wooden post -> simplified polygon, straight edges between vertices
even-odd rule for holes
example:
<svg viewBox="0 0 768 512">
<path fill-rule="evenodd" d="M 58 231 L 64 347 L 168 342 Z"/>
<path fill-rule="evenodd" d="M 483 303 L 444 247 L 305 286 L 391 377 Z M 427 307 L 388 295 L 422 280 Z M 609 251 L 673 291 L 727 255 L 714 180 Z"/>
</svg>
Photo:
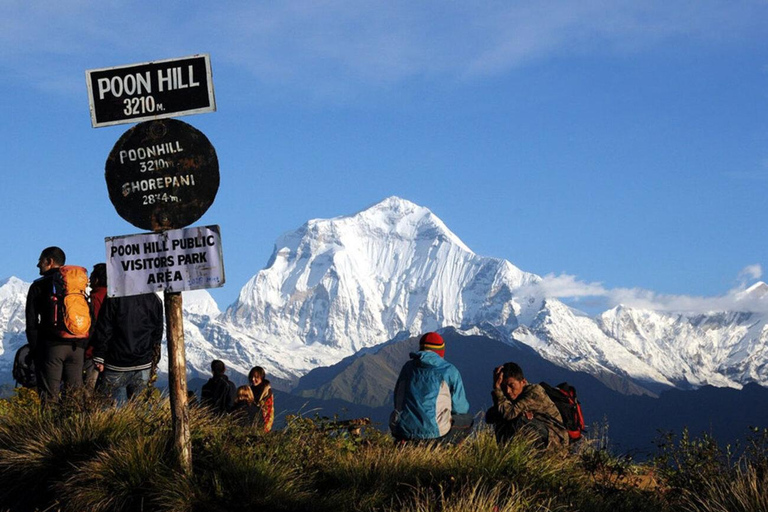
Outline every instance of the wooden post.
<svg viewBox="0 0 768 512">
<path fill-rule="evenodd" d="M 182 310 L 182 297 L 180 292 L 171 292 L 165 291 L 164 298 L 166 318 L 168 349 L 169 387 L 174 439 L 174 445 L 179 458 L 179 464 L 184 473 L 192 473 L 192 458 L 191 439 L 189 425 L 189 412 L 187 394 L 186 365 Z"/>
</svg>

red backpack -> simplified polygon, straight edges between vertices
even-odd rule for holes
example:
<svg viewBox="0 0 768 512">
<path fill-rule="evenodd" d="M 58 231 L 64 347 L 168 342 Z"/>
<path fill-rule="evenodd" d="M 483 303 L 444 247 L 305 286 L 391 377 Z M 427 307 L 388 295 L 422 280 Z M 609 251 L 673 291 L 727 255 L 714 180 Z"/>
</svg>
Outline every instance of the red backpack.
<svg viewBox="0 0 768 512">
<path fill-rule="evenodd" d="M 566 382 L 561 383 L 554 387 L 542 381 L 540 384 L 558 409 L 562 417 L 562 423 L 568 432 L 571 444 L 581 439 L 582 433 L 586 430 L 580 402 L 578 400 L 575 388 Z"/>
</svg>

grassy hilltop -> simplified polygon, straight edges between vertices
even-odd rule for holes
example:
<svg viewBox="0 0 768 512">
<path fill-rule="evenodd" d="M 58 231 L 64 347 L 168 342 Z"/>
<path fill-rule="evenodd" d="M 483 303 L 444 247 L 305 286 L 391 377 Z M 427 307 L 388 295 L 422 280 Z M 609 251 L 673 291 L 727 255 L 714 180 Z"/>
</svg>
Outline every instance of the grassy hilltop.
<svg viewBox="0 0 768 512">
<path fill-rule="evenodd" d="M 194 472 L 186 475 L 177 469 L 172 448 L 171 418 L 167 401 L 133 402 L 123 409 L 101 408 L 92 404 L 72 403 L 42 413 L 34 395 L 22 390 L 13 398 L 0 402 L 0 511 L 52 510 L 73 511 L 217 511 L 258 510 L 283 511 L 534 511 L 768 511 L 766 488 L 768 463 L 765 432 L 757 432 L 736 459 L 709 438 L 691 439 L 685 434 L 660 447 L 658 458 L 642 466 L 604 451 L 596 438 L 582 443 L 578 451 L 567 455 L 536 452 L 523 440 L 499 448 L 490 431 L 481 428 L 459 447 L 396 447 L 388 436 L 372 428 L 353 433 L 333 420 L 293 417 L 282 430 L 263 435 L 235 424 L 231 418 L 215 418 L 202 409 L 191 409 Z"/>
</svg>

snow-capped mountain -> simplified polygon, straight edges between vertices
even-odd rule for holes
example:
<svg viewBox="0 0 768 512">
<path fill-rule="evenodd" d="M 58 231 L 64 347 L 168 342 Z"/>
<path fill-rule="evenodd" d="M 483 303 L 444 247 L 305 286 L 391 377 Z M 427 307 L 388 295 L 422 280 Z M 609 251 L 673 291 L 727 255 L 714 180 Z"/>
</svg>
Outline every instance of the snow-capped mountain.
<svg viewBox="0 0 768 512">
<path fill-rule="evenodd" d="M 12 277 L 0 282 L 0 332 L 2 336 L 2 345 L 0 345 L 0 377 L 7 374 L 7 378 L 0 378 L 0 382 L 10 379 L 10 373 L 15 352 L 18 348 L 26 342 L 25 332 L 25 305 L 27 292 L 30 285 L 15 277 Z"/>
<path fill-rule="evenodd" d="M 483 331 L 509 343 L 523 343 L 558 365 L 589 373 L 605 380 L 627 378 L 649 389 L 709 385 L 738 387 L 750 381 L 768 385 L 768 331 L 765 314 L 744 312 L 719 312 L 703 315 L 672 314 L 619 306 L 593 318 L 576 311 L 555 298 L 545 296 L 538 286 L 541 277 L 522 271 L 506 260 L 476 255 L 428 209 L 393 196 L 354 215 L 313 220 L 278 239 L 268 265 L 244 285 L 237 300 L 223 314 L 206 291 L 184 293 L 185 343 L 190 373 L 207 375 L 211 359 L 223 359 L 232 372 L 245 374 L 252 365 L 264 366 L 272 378 L 287 384 L 316 367 L 329 366 L 350 355 L 396 338 L 450 326 L 469 332 Z M 0 286 L 0 326 L 5 334 L 0 370 L 10 369 L 9 346 L 23 342 L 23 297 L 28 286 L 13 277 Z M 768 302 L 768 286 L 760 282 L 742 293 L 745 305 Z M 766 311 L 764 307 L 744 311 Z"/>
<path fill-rule="evenodd" d="M 645 360 L 678 387 L 696 387 L 707 384 L 717 386 L 738 387 L 749 382 L 768 383 L 767 358 L 768 329 L 766 316 L 757 313 L 743 312 L 717 312 L 693 315 L 662 313 L 619 306 L 597 316 L 596 323 L 605 334 L 616 340 L 632 354 Z"/>
<path fill-rule="evenodd" d="M 510 330 L 518 325 L 518 317 L 532 306 L 515 298 L 512 290 L 539 281 L 537 276 L 523 272 L 505 260 L 477 256 L 429 210 L 398 198 L 390 198 L 353 216 L 310 221 L 299 229 L 280 238 L 268 265 L 244 286 L 237 301 L 226 312 L 219 326 L 245 343 L 268 347 L 263 356 L 282 359 L 280 366 L 290 374 L 299 375 L 318 365 L 331 364 L 361 349 L 377 345 L 404 332 L 414 333 L 450 325 L 466 328 L 487 323 Z"/>
<path fill-rule="evenodd" d="M 585 372 L 597 376 L 608 374 L 624 375 L 639 383 L 653 387 L 674 385 L 666 378 L 664 373 L 659 371 L 642 356 L 631 352 L 616 339 L 605 333 L 593 319 L 583 315 L 555 299 L 546 299 L 537 315 L 530 324 L 521 326 L 514 330 L 512 334 L 513 338 L 531 347 L 548 360 L 562 367 Z"/>
</svg>

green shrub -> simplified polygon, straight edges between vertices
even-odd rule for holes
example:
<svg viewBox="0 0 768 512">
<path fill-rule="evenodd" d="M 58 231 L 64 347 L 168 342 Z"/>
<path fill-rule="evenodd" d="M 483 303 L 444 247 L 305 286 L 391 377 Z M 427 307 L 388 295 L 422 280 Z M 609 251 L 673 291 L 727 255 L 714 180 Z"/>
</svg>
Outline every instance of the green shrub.
<svg viewBox="0 0 768 512">
<path fill-rule="evenodd" d="M 173 470 L 167 465 L 169 445 L 169 439 L 158 435 L 146 437 L 142 436 L 125 438 L 122 442 L 113 443 L 109 450 L 101 451 L 91 459 L 80 464 L 77 470 L 64 482 L 58 486 L 60 498 L 66 509 L 74 511 L 87 510 L 95 512 L 143 510 L 157 510 L 156 503 L 162 493 L 161 483 L 173 479 Z"/>
<path fill-rule="evenodd" d="M 669 483 L 675 486 L 675 496 L 681 508 L 686 511 L 709 512 L 765 512 L 768 508 L 768 429 L 754 429 L 741 456 L 734 460 L 729 446 L 722 450 L 711 437 L 705 436 L 701 439 L 691 439 L 684 434 L 670 458 L 674 462 L 671 464 Z"/>
<path fill-rule="evenodd" d="M 116 443 L 158 430 L 167 423 L 166 414 L 162 407 L 151 407 L 134 402 L 119 410 L 110 408 L 104 409 L 91 408 L 83 410 L 80 399 L 74 398 L 44 409 L 20 395 L 18 400 L 5 405 L 12 413 L 4 414 L 0 421 L 0 502 L 23 508 L 31 502 L 45 503 L 57 500 L 65 482 L 83 466 L 105 452 L 110 452 Z"/>
</svg>

